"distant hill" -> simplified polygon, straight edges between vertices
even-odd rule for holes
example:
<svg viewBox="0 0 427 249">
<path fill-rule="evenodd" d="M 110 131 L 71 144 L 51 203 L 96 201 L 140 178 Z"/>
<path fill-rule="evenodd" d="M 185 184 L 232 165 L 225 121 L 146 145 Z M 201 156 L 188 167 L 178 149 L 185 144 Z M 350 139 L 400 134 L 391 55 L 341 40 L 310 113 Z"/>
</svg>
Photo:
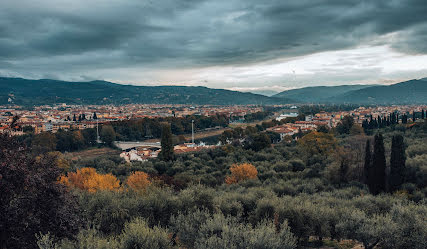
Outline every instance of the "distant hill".
<svg viewBox="0 0 427 249">
<path fill-rule="evenodd" d="M 418 80 L 411 80 L 391 85 L 385 86 L 374 86 L 357 90 L 351 91 L 338 95 L 333 98 L 333 101 L 337 102 L 346 103 L 353 103 L 376 104 L 427 104 L 427 78 Z"/>
<path fill-rule="evenodd" d="M 159 104 L 196 104 L 229 105 L 264 104 L 283 104 L 292 102 L 291 100 L 279 98 L 272 98 L 262 95 L 219 89 L 213 89 L 205 87 L 169 86 L 140 86 L 124 85 L 103 81 L 79 82 L 70 82 L 46 79 L 36 80 L 31 80 L 19 78 L 4 78 L 0 77 L 0 104 L 7 104 L 10 97 L 14 104 L 25 105 L 38 105 L 59 103 L 76 104 L 121 104 L 136 103 Z"/>
<path fill-rule="evenodd" d="M 329 102 L 333 97 L 347 93 L 352 91 L 374 86 L 372 85 L 343 85 L 339 86 L 324 86 L 306 87 L 298 89 L 289 90 L 281 92 L 273 96 L 273 97 L 294 99 L 299 102 L 318 103 Z"/>
<path fill-rule="evenodd" d="M 417 80 L 411 80 L 391 85 L 353 85 L 331 86 L 308 87 L 285 91 L 275 95 L 272 97 L 292 99 L 300 103 L 334 103 L 365 104 L 427 104 L 427 78 Z"/>
<path fill-rule="evenodd" d="M 258 94 L 270 97 L 279 93 L 278 91 L 270 90 L 253 90 L 255 91 L 250 91 L 251 93 Z"/>
</svg>

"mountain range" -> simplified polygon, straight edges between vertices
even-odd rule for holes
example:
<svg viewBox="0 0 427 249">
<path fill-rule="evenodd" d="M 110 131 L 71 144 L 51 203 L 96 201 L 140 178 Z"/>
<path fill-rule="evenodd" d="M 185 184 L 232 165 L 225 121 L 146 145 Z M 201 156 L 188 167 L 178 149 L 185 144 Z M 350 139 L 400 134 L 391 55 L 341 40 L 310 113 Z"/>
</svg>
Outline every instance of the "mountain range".
<svg viewBox="0 0 427 249">
<path fill-rule="evenodd" d="M 61 103 L 74 104 L 125 104 L 134 103 L 157 104 L 187 104 L 210 105 L 241 105 L 254 104 L 263 105 L 297 103 L 333 103 L 340 104 L 344 103 L 355 104 L 427 104 L 427 78 L 416 80 L 411 80 L 391 85 L 353 85 L 308 87 L 284 91 L 270 97 L 258 94 L 197 86 L 139 86 L 118 84 L 105 81 L 71 82 L 46 79 L 36 80 L 17 78 L 8 78 L 0 77 L 0 104 L 12 103 L 25 106 Z"/>
<path fill-rule="evenodd" d="M 306 87 L 297 89 L 287 90 L 274 95 L 274 97 L 283 98 L 288 98 L 296 100 L 303 102 L 312 103 L 319 103 L 328 102 L 331 98 L 335 98 L 337 96 L 357 90 L 374 86 L 372 85 L 342 85 L 338 86 L 322 86 Z"/>
<path fill-rule="evenodd" d="M 293 101 L 285 98 L 273 98 L 257 94 L 219 89 L 214 89 L 198 86 L 139 86 L 118 84 L 105 81 L 77 82 L 70 82 L 46 79 L 33 80 L 18 78 L 0 78 L 0 104 L 13 103 L 21 105 L 38 105 L 59 103 L 76 104 L 126 104 L 133 103 L 156 104 L 179 104 L 238 105 L 257 104 L 261 105 L 278 104 L 285 104 Z"/>
</svg>

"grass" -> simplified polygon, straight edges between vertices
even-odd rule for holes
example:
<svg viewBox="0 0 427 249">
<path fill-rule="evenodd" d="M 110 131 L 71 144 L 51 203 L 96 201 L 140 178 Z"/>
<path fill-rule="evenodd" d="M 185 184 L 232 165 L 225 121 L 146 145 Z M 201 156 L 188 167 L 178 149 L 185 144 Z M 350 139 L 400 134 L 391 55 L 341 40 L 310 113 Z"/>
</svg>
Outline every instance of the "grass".
<svg viewBox="0 0 427 249">
<path fill-rule="evenodd" d="M 100 156 L 107 155 L 119 155 L 122 151 L 106 147 L 99 148 L 95 147 L 96 148 L 89 148 L 81 151 L 73 152 L 66 153 L 65 156 L 73 161 L 81 159 L 92 159 Z"/>
</svg>

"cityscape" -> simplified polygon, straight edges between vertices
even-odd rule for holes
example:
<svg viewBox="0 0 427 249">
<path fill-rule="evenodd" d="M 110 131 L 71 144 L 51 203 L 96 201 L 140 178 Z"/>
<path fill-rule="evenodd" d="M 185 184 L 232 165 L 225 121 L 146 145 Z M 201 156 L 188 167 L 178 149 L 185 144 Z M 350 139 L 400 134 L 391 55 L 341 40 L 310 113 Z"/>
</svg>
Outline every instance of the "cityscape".
<svg viewBox="0 0 427 249">
<path fill-rule="evenodd" d="M 326 1 L 184 0 L 112 0 L 108 1 L 58 0 L 2 0 L 0 6 L 0 249 L 427 249 L 427 0 Z"/>
</svg>

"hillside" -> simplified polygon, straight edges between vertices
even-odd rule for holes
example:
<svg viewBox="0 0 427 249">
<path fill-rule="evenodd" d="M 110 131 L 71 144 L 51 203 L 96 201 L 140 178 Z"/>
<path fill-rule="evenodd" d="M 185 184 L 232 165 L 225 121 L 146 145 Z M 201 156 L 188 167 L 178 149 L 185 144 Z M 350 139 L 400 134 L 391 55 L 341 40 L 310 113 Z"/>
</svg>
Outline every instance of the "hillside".
<svg viewBox="0 0 427 249">
<path fill-rule="evenodd" d="M 293 99 L 299 102 L 319 103 L 328 102 L 330 101 L 330 98 L 356 90 L 357 90 L 373 86 L 371 85 L 342 85 L 340 86 L 324 86 L 306 87 L 298 89 L 289 90 L 281 92 L 272 97 L 284 98 L 288 98 Z"/>
<path fill-rule="evenodd" d="M 411 80 L 387 86 L 374 86 L 357 90 L 352 91 L 339 95 L 335 96 L 333 101 L 344 103 L 353 103 L 376 104 L 423 104 L 427 103 L 427 78 L 417 80 Z"/>
<path fill-rule="evenodd" d="M 338 103 L 361 104 L 423 104 L 427 103 L 427 78 L 416 80 L 411 80 L 391 85 L 352 85 L 306 87 L 304 88 L 285 91 L 275 95 L 272 97 L 292 99 L 300 103 Z"/>
<path fill-rule="evenodd" d="M 8 103 L 9 96 L 13 101 L 13 103 L 21 105 L 37 105 L 58 103 L 77 104 L 121 104 L 136 103 L 159 104 L 200 104 L 223 105 L 267 104 L 282 104 L 292 102 L 288 99 L 272 98 L 262 95 L 219 89 L 213 89 L 205 87 L 169 86 L 142 86 L 124 85 L 103 81 L 79 82 L 69 82 L 45 79 L 37 80 L 30 80 L 19 78 L 0 78 L 0 104 L 4 104 Z"/>
</svg>

